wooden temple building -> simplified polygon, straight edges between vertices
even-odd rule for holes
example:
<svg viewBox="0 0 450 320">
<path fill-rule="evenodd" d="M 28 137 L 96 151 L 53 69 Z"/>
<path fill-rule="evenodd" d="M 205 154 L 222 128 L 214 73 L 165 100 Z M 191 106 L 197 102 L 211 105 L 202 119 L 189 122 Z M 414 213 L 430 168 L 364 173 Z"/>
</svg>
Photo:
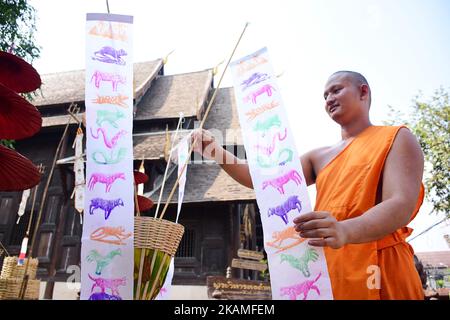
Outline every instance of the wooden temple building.
<svg viewBox="0 0 450 320">
<path fill-rule="evenodd" d="M 73 159 L 74 152 L 72 148 L 78 124 L 67 112 L 69 105 L 74 102 L 84 111 L 84 99 L 85 75 L 83 70 L 43 75 L 41 93 L 32 101 L 44 117 L 41 131 L 34 137 L 16 142 L 16 149 L 37 165 L 42 163 L 46 169 L 38 189 L 34 213 L 34 223 L 42 200 L 43 192 L 56 150 L 66 124 L 70 122 L 68 133 L 63 141 L 46 199 L 35 243 L 33 256 L 39 259 L 38 278 L 47 282 L 44 298 L 52 298 L 54 282 L 65 282 L 70 275 L 67 271 L 69 266 L 80 266 L 81 232 L 80 215 L 74 208 L 74 200 L 70 198 L 74 187 Z M 184 201 L 179 222 L 185 226 L 185 233 L 175 258 L 174 285 L 206 285 L 206 277 L 224 275 L 238 249 L 261 250 L 263 240 L 260 220 L 258 216 L 254 192 L 231 179 L 217 164 L 202 160 L 196 155 L 188 166 L 187 179 Z M 182 126 L 181 137 L 196 127 L 203 116 L 214 89 L 213 69 L 165 76 L 163 59 L 134 64 L 134 111 L 133 134 L 135 169 L 144 161 L 145 170 L 150 179 L 144 186 L 144 194 L 157 203 L 160 187 L 166 164 L 167 154 L 180 113 L 184 114 L 185 120 Z M 220 88 L 204 128 L 213 130 L 218 137 L 223 137 L 222 145 L 230 151 L 241 157 L 245 156 L 234 96 L 233 88 Z M 25 214 L 17 225 L 17 213 L 22 193 L 2 193 L 0 195 L 0 240 L 11 255 L 18 255 L 30 215 L 32 201 L 28 202 Z M 172 167 L 162 198 L 163 205 L 176 179 L 177 169 Z M 176 210 L 176 195 L 165 217 L 173 222 Z M 143 214 L 153 216 L 156 206 Z M 243 276 L 242 271 L 233 270 L 235 277 Z"/>
</svg>

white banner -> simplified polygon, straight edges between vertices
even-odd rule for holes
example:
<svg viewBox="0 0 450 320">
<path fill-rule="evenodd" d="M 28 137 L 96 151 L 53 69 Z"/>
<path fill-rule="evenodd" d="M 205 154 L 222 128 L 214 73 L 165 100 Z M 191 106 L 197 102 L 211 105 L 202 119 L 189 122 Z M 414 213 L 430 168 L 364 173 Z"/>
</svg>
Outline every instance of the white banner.
<svg viewBox="0 0 450 320">
<path fill-rule="evenodd" d="M 84 135 L 82 129 L 78 128 L 74 144 L 75 148 L 75 161 L 74 165 L 75 179 L 75 184 L 74 191 L 75 199 L 74 204 L 75 208 L 79 213 L 83 212 L 85 203 L 84 202 L 85 183 L 84 168 L 84 161 L 82 152 L 83 150 L 83 139 Z M 80 219 L 83 217 L 80 214 Z"/>
<path fill-rule="evenodd" d="M 177 157 L 178 155 L 178 174 L 179 180 L 178 191 L 178 201 L 176 222 L 177 224 L 181 210 L 184 195 L 186 180 L 186 176 L 188 167 L 188 163 L 181 174 L 181 171 L 189 155 L 189 145 L 188 138 L 190 141 L 190 134 L 184 138 L 179 142 L 177 150 L 178 150 Z"/>
<path fill-rule="evenodd" d="M 332 291 L 323 249 L 310 246 L 298 234 L 294 229 L 293 219 L 300 214 L 311 211 L 310 203 L 300 161 L 278 87 L 276 83 L 273 69 L 269 61 L 267 49 L 263 48 L 255 53 L 233 62 L 231 68 L 238 111 L 251 176 L 263 225 L 264 243 L 268 259 L 273 299 L 279 300 L 332 299 Z"/>
<path fill-rule="evenodd" d="M 87 167 L 86 171 L 85 216 L 83 227 L 81 258 L 81 299 L 100 300 L 133 300 L 133 280 L 134 256 L 133 241 L 134 219 L 133 152 L 132 136 L 133 114 L 133 77 L 132 32 L 133 17 L 120 15 L 88 13 L 87 17 L 86 60 L 86 85 L 85 90 L 87 143 L 86 148 Z"/>
</svg>

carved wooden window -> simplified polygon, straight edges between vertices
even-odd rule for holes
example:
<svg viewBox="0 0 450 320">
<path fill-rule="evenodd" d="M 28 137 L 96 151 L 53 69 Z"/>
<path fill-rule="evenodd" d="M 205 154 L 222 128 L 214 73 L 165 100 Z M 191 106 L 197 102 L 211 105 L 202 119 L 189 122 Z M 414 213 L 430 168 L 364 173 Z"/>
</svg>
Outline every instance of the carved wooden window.
<svg viewBox="0 0 450 320">
<path fill-rule="evenodd" d="M 185 232 L 181 241 L 178 249 L 176 253 L 175 257 L 180 258 L 190 258 L 195 257 L 195 247 L 196 241 L 195 237 L 196 235 L 194 230 L 190 229 L 185 229 Z"/>
<path fill-rule="evenodd" d="M 41 232 L 38 245 L 37 255 L 40 261 L 41 261 L 45 263 L 50 261 L 50 256 L 51 252 L 52 242 L 54 234 L 53 232 Z"/>
<path fill-rule="evenodd" d="M 13 198 L 11 197 L 1 197 L 0 206 L 0 224 L 8 224 L 11 213 L 11 211 L 13 203 Z"/>
</svg>

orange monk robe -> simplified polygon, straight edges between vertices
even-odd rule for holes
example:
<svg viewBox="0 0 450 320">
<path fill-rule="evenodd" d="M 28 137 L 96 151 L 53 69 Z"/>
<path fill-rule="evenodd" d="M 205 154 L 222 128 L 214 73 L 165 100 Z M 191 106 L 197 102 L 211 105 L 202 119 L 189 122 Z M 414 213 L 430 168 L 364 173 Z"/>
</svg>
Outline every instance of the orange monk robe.
<svg viewBox="0 0 450 320">
<path fill-rule="evenodd" d="M 424 298 L 420 279 L 413 260 L 413 249 L 404 239 L 411 234 L 412 229 L 404 227 L 380 240 L 361 244 L 348 244 L 339 249 L 325 248 L 325 252 L 333 293 L 335 299 L 420 299 Z M 372 126 L 365 129 L 320 172 L 316 180 L 317 195 L 315 211 L 329 211 L 339 221 L 360 216 L 375 205 L 378 185 L 382 175 L 383 167 L 396 135 L 401 127 Z M 411 216 L 411 220 L 415 217 L 423 201 L 424 192 L 422 184 L 416 207 Z M 377 270 L 381 278 L 377 285 L 375 276 Z"/>
</svg>

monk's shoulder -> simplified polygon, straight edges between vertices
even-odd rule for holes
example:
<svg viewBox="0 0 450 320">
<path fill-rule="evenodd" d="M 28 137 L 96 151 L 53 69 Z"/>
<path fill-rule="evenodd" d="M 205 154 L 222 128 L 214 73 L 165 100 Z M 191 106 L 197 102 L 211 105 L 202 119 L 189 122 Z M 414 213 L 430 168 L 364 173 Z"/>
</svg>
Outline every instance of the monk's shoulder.
<svg viewBox="0 0 450 320">
<path fill-rule="evenodd" d="M 392 147 L 389 153 L 389 155 L 396 153 L 402 156 L 410 156 L 416 158 L 422 158 L 423 156 L 421 148 L 419 143 L 416 137 L 409 129 L 405 127 L 401 127 L 395 136 Z"/>
<path fill-rule="evenodd" d="M 316 174 L 318 173 L 323 166 L 327 163 L 334 153 L 334 151 L 333 153 L 334 147 L 332 146 L 326 146 L 322 147 L 316 148 L 308 152 L 308 158 L 312 166 L 315 173 Z"/>
</svg>

